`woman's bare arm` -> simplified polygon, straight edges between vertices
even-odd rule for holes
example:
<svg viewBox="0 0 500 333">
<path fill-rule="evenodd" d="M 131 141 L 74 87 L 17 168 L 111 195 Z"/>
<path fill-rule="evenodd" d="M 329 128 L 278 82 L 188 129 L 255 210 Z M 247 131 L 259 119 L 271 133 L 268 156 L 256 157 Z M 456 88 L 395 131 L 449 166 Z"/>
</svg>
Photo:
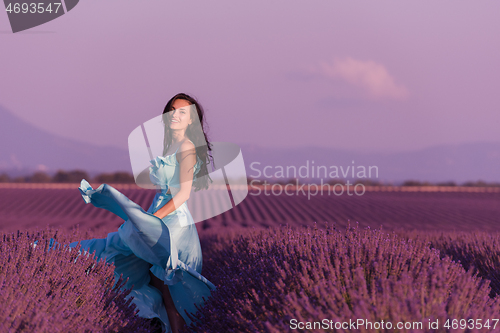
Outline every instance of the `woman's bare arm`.
<svg viewBox="0 0 500 333">
<path fill-rule="evenodd" d="M 192 186 L 194 167 L 196 163 L 196 153 L 194 144 L 186 140 L 181 146 L 176 156 L 180 166 L 179 174 L 180 186 L 179 192 L 173 196 L 174 197 L 152 215 L 163 218 L 174 211 L 189 198 Z"/>
</svg>

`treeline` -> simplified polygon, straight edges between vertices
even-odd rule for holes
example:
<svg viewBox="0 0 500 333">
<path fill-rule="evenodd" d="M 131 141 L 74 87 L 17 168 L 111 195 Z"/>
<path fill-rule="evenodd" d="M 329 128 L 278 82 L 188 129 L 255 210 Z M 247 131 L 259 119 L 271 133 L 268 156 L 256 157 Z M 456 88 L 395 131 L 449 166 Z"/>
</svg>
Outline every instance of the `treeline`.
<svg viewBox="0 0 500 333">
<path fill-rule="evenodd" d="M 399 183 L 389 182 L 383 182 L 378 180 L 368 179 L 361 179 L 349 180 L 333 178 L 335 179 L 323 180 L 324 185 L 328 184 L 332 186 L 338 184 L 346 185 L 348 181 L 350 185 L 362 184 L 366 186 L 457 186 L 480 187 L 500 187 L 500 182 L 486 182 L 481 180 L 475 181 L 470 181 L 459 183 L 453 181 L 439 182 L 434 182 L 411 180 L 407 180 Z M 248 176 L 247 181 L 249 185 L 279 184 L 284 185 L 290 184 L 295 185 L 303 185 L 314 184 L 321 185 L 321 181 L 319 180 L 302 179 L 294 178 L 286 180 L 270 179 L 257 179 L 249 177 Z"/>
<path fill-rule="evenodd" d="M 481 187 L 499 187 L 500 183 L 498 182 L 486 182 L 481 180 L 475 181 L 469 181 L 458 184 L 457 183 L 452 181 L 446 182 L 431 183 L 429 182 L 424 181 L 424 182 L 413 180 L 409 180 L 404 182 L 403 182 L 402 186 L 458 186 Z"/>
<path fill-rule="evenodd" d="M 109 183 L 135 183 L 133 175 L 127 172 L 101 173 L 94 177 L 90 177 L 86 171 L 80 170 L 74 170 L 70 171 L 58 170 L 53 176 L 41 171 L 36 172 L 31 175 L 25 176 L 11 177 L 5 173 L 0 174 L 0 183 L 12 182 L 15 183 L 79 183 L 83 178 L 90 182 Z M 481 180 L 458 183 L 453 181 L 441 182 L 434 182 L 411 180 L 404 181 L 397 184 L 390 182 L 382 182 L 378 180 L 368 179 L 357 179 L 355 180 L 349 180 L 349 184 L 353 185 L 360 184 L 367 186 L 457 186 L 480 187 L 500 187 L 500 182 L 486 182 Z M 269 179 L 258 179 L 247 177 L 247 184 L 252 185 L 277 184 L 285 185 L 289 184 L 296 185 L 321 184 L 320 180 L 316 180 L 292 178 L 287 180 Z M 323 180 L 323 184 L 334 185 L 339 184 L 346 185 L 348 180 L 333 178 L 335 179 Z"/>
<path fill-rule="evenodd" d="M 35 172 L 34 174 L 26 176 L 10 177 L 7 173 L 0 174 L 0 182 L 31 183 L 79 183 L 83 178 L 90 182 L 109 183 L 134 183 L 134 179 L 133 175 L 127 172 L 101 173 L 94 177 L 90 177 L 86 171 L 80 170 L 74 170 L 70 171 L 58 170 L 53 176 L 41 171 Z"/>
</svg>

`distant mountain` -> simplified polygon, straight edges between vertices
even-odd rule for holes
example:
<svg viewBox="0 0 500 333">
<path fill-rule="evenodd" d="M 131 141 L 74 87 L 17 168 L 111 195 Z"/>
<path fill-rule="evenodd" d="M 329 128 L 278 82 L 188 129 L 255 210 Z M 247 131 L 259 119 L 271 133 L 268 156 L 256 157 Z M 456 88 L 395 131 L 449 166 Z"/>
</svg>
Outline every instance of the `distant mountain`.
<svg viewBox="0 0 500 333">
<path fill-rule="evenodd" d="M 328 180 L 324 176 L 324 168 L 319 168 L 321 175 L 317 177 L 318 166 L 326 166 L 327 176 L 337 167 L 340 178 L 351 179 L 353 165 L 355 171 L 355 178 L 363 178 L 356 175 L 363 166 L 366 170 L 366 178 L 370 178 L 368 172 L 370 166 L 376 166 L 378 170 L 378 178 L 373 167 L 371 179 L 383 181 L 391 181 L 396 184 L 405 180 L 414 180 L 434 182 L 454 181 L 458 183 L 481 180 L 488 182 L 500 182 L 500 142 L 480 142 L 450 145 L 440 145 L 414 151 L 387 153 L 362 153 L 332 148 L 309 147 L 305 148 L 286 148 L 282 149 L 272 148 L 264 148 L 253 145 L 245 145 L 242 149 L 248 175 L 257 178 L 268 178 L 263 175 L 264 169 L 268 165 L 267 175 L 280 171 L 279 165 L 286 171 L 286 167 L 295 166 L 297 173 L 302 166 L 302 176 L 297 178 L 305 178 L 307 168 L 310 180 L 322 178 Z M 289 176 L 293 176 L 293 168 L 289 168 Z M 348 177 L 342 177 L 342 170 L 347 173 Z M 251 166 L 252 161 L 257 163 Z M 314 168 L 314 176 L 311 175 Z"/>
<path fill-rule="evenodd" d="M 256 145 L 241 145 L 248 177 L 267 178 L 262 174 L 265 167 L 268 175 L 279 172 L 279 166 L 283 167 L 285 178 L 292 178 L 293 174 L 286 175 L 286 168 L 299 170 L 302 166 L 300 178 L 318 179 L 312 176 L 313 165 L 316 174 L 318 166 L 326 167 L 328 176 L 337 167 L 341 178 L 351 179 L 352 177 L 342 177 L 342 169 L 350 174 L 354 165 L 356 173 L 362 165 L 368 170 L 370 166 L 378 166 L 378 178 L 373 172 L 371 179 L 386 181 L 400 182 L 409 179 L 434 182 L 447 181 L 463 182 L 481 180 L 489 182 L 500 182 L 500 142 L 480 142 L 474 143 L 435 146 L 415 151 L 387 153 L 363 153 L 333 148 L 310 147 L 286 148 L 260 147 Z M 81 169 L 86 171 L 92 176 L 100 172 L 131 171 L 130 159 L 126 150 L 113 147 L 102 147 L 54 135 L 39 129 L 21 120 L 0 105 L 0 173 L 5 172 L 11 176 L 26 175 L 38 169 L 52 174 L 58 169 L 68 170 Z M 310 174 L 303 178 L 308 168 Z"/>
<path fill-rule="evenodd" d="M 0 173 L 5 172 L 12 177 L 30 174 L 35 170 L 41 170 L 51 174 L 58 169 L 68 170 L 79 169 L 87 171 L 91 176 L 101 172 L 124 171 L 132 172 L 127 151 L 113 147 L 102 147 L 59 136 L 43 131 L 20 119 L 0 105 Z M 90 133 L 81 133 L 82 137 Z"/>
</svg>

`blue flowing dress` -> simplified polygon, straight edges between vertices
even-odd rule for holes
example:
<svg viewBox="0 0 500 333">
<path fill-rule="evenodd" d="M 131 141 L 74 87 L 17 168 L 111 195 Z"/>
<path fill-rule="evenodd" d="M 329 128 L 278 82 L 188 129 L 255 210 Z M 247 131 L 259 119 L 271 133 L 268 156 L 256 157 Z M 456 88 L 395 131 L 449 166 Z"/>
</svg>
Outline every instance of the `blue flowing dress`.
<svg viewBox="0 0 500 333">
<path fill-rule="evenodd" d="M 134 297 L 132 301 L 139 310 L 138 315 L 147 318 L 160 318 L 164 332 L 171 332 L 170 326 L 161 292 L 150 284 L 149 270 L 167 285 L 178 312 L 189 326 L 191 321 L 184 311 L 193 314 L 197 312 L 195 305 L 201 306 L 215 288 L 213 284 L 201 275 L 202 265 L 202 252 L 196 227 L 186 202 L 162 219 L 152 215 L 173 197 L 168 188 L 179 187 L 179 164 L 176 158 L 176 153 L 164 157 L 160 155 L 149 162 L 153 165 L 149 167 L 150 180 L 161 188 L 156 194 L 147 212 L 109 184 L 101 184 L 95 191 L 86 180 L 82 180 L 79 189 L 85 202 L 112 212 L 120 217 L 125 221 L 116 232 L 109 233 L 106 238 L 85 240 L 71 243 L 69 247 L 75 247 L 80 242 L 82 249 L 88 253 L 96 252 L 96 259 L 105 258 L 106 262 L 115 264 L 115 284 L 122 273 L 124 279 L 130 278 L 124 288 L 134 288 L 128 297 Z M 197 157 L 194 172 L 195 176 L 203 162 Z"/>
</svg>

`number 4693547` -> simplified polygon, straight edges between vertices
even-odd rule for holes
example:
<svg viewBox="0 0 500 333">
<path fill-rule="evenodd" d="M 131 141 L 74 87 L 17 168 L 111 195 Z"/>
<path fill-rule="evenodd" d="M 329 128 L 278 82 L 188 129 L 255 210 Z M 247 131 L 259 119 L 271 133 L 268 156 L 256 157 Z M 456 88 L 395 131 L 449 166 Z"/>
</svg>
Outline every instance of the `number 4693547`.
<svg viewBox="0 0 500 333">
<path fill-rule="evenodd" d="M 456 329 L 460 328 L 463 329 L 467 328 L 472 329 L 476 328 L 477 329 L 485 328 L 488 329 L 495 329 L 496 326 L 499 320 L 500 319 L 491 319 L 491 325 L 490 323 L 490 319 L 488 319 L 483 323 L 482 324 L 482 319 L 467 319 L 469 320 L 463 319 L 459 319 L 461 320 L 455 319 L 447 319 L 444 325 L 445 328 L 452 329 Z"/>
<path fill-rule="evenodd" d="M 31 14 L 38 13 L 42 13 L 46 12 L 53 13 L 51 12 L 57 13 L 62 3 L 47 3 L 49 4 L 41 3 L 9 3 L 5 10 L 9 13 L 33 13 Z M 53 10 L 52 5 L 54 5 L 54 9 Z"/>
</svg>

